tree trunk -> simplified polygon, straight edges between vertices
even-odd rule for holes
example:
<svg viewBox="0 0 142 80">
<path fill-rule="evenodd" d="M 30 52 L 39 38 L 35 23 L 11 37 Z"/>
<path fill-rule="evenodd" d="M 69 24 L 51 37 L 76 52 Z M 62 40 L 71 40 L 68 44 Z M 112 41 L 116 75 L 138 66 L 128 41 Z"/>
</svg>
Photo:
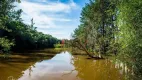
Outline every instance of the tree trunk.
<svg viewBox="0 0 142 80">
<path fill-rule="evenodd" d="M 87 54 L 89 57 L 97 59 L 104 59 L 101 57 L 96 57 L 92 55 L 91 54 L 80 41 L 77 40 L 76 42 L 78 42 L 78 43 Z"/>
</svg>

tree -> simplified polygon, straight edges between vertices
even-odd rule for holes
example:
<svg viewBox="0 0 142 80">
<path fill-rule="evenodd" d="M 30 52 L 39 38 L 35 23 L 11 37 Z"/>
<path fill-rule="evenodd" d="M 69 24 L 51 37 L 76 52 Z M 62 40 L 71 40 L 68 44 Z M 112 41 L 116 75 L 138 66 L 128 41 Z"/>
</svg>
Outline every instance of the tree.
<svg viewBox="0 0 142 80">
<path fill-rule="evenodd" d="M 142 76 L 142 68 L 141 66 L 142 62 L 142 57 L 141 59 L 142 53 L 142 33 L 141 35 L 142 28 L 142 24 L 141 26 L 142 20 L 142 1 L 140 0 L 122 0 L 124 1 L 120 1 L 118 5 L 119 10 L 118 19 L 118 23 L 120 31 L 119 34 L 119 43 L 121 46 L 119 52 L 120 50 L 120 54 L 123 59 L 128 66 L 133 68 L 135 78 L 133 79 L 140 79 L 142 78 L 141 74 Z"/>
<path fill-rule="evenodd" d="M 55 45 L 58 41 L 58 39 L 53 37 L 52 36 L 47 34 L 42 34 L 44 33 L 40 32 L 37 31 L 35 26 L 33 25 L 35 24 L 32 18 L 31 21 L 31 25 L 29 25 L 25 24 L 21 18 L 22 9 L 17 10 L 13 9 L 17 6 L 14 5 L 14 2 L 16 1 L 20 2 L 20 0 L 2 0 L 0 2 L 0 33 L 0 50 L 3 50 L 1 51 L 6 52 L 10 50 L 11 48 L 13 52 L 14 51 L 20 51 L 32 49 L 38 49 L 49 48 L 54 47 L 54 43 Z"/>
<path fill-rule="evenodd" d="M 83 8 L 81 16 L 81 24 L 77 27 L 79 28 L 75 29 L 73 37 L 74 39 L 74 45 L 80 49 L 84 50 L 90 57 L 93 57 L 94 55 L 94 53 L 107 54 L 109 53 L 118 54 L 124 62 L 129 67 L 133 70 L 134 75 L 134 79 L 141 79 L 142 77 L 142 66 L 141 68 L 142 61 L 142 57 L 141 59 L 142 53 L 142 33 L 141 35 L 142 29 L 142 13 L 142 1 L 140 0 L 95 0 L 90 0 L 90 3 L 86 4 L 87 5 Z"/>
<path fill-rule="evenodd" d="M 0 3 L 1 7 L 0 5 L 0 42 L 1 40 L 0 45 L 0 49 L 3 49 L 5 51 L 6 49 L 6 51 L 10 50 L 10 47 L 14 45 L 14 43 L 6 38 L 6 36 L 4 36 L 4 32 L 6 31 L 10 32 L 11 30 L 7 28 L 6 23 L 9 23 L 11 19 L 10 15 L 13 11 L 14 6 L 13 3 L 15 1 L 11 0 L 1 0 Z"/>
<path fill-rule="evenodd" d="M 101 56 L 100 54 L 105 54 L 109 52 L 111 52 L 110 51 L 109 47 L 110 49 L 113 43 L 114 45 L 115 39 L 114 35 L 116 34 L 117 30 L 117 26 L 114 25 L 116 15 L 115 14 L 116 5 L 109 0 L 90 0 L 90 3 L 85 6 L 82 10 L 81 17 L 81 25 L 79 25 L 78 30 L 77 28 L 74 32 L 74 36 L 73 36 L 80 44 L 84 45 L 85 51 L 87 50 L 87 53 L 89 53 L 93 56 L 95 53 L 99 53 L 99 57 L 100 56 Z"/>
</svg>

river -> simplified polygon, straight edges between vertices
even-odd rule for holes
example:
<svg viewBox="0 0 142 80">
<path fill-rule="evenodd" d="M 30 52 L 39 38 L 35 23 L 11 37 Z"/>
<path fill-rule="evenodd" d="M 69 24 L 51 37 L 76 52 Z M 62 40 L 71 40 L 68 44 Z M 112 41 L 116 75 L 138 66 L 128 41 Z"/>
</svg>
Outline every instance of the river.
<svg viewBox="0 0 142 80">
<path fill-rule="evenodd" d="M 125 80 L 125 74 L 120 67 L 117 67 L 115 63 L 108 59 L 96 60 L 90 59 L 89 60 L 87 56 L 83 55 L 73 55 L 67 51 L 65 51 L 57 54 L 53 57 L 45 58 L 44 59 L 32 60 L 28 59 L 24 60 L 18 60 L 16 61 L 12 60 L 12 59 L 6 62 L 1 62 L 0 60 L 0 80 Z"/>
</svg>

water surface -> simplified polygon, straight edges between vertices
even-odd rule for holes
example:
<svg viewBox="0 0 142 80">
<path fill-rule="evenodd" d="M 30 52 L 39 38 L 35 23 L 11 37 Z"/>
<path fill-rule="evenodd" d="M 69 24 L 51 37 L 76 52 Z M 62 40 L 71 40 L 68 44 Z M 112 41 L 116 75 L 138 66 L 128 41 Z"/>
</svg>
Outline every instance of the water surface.
<svg viewBox="0 0 142 80">
<path fill-rule="evenodd" d="M 72 55 L 68 52 L 66 51 L 58 54 L 51 58 L 46 59 L 42 60 L 43 59 L 34 61 L 26 60 L 23 62 L 16 62 L 12 61 L 6 62 L 0 62 L 0 80 L 8 80 L 6 79 L 13 80 L 11 79 L 20 80 L 123 80 L 125 79 L 125 75 L 121 68 L 119 67 L 118 67 L 108 59 L 99 60 L 87 59 L 89 57 L 85 56 L 76 55 Z"/>
</svg>

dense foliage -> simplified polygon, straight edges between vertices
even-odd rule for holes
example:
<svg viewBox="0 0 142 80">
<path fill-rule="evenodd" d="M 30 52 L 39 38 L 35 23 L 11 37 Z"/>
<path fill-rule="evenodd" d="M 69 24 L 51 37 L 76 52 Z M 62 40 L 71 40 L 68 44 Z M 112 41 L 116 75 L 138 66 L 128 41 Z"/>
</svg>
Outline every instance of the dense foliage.
<svg viewBox="0 0 142 80">
<path fill-rule="evenodd" d="M 95 1 L 91 0 L 89 4 L 85 4 L 87 5 L 83 8 L 81 15 L 81 23 L 78 28 L 74 31 L 74 35 L 73 36 L 77 41 L 78 42 L 83 46 L 84 46 L 84 49 L 89 50 L 86 52 L 89 52 L 92 56 L 96 53 L 103 54 L 109 53 L 111 49 L 111 52 L 115 53 L 117 52 L 115 48 L 118 46 L 116 42 L 116 38 L 115 35 L 118 31 L 118 27 L 115 25 L 116 17 L 116 5 L 110 1 L 108 0 L 97 0 Z M 78 46 L 79 47 L 81 48 L 82 47 Z"/>
<path fill-rule="evenodd" d="M 31 21 L 31 25 L 28 25 L 22 22 L 24 21 L 21 19 L 21 15 L 22 11 L 21 9 L 19 10 L 14 10 L 15 6 L 14 4 L 15 0 L 4 0 L 0 0 L 0 50 L 4 52 L 8 52 L 11 49 L 15 51 L 19 51 L 33 49 L 38 49 L 45 48 L 54 47 L 54 43 L 55 45 L 59 40 L 57 38 L 51 37 L 53 36 L 46 34 L 41 33 L 43 32 L 38 32 L 34 26 L 34 23 L 32 18 Z M 16 0 L 16 1 L 20 2 L 20 0 Z"/>
<path fill-rule="evenodd" d="M 90 3 L 86 4 L 86 5 L 82 10 L 80 24 L 77 29 L 76 28 L 73 35 L 74 41 L 74 46 L 75 46 L 85 51 L 92 57 L 95 55 L 99 56 L 96 54 L 108 54 L 112 53 L 114 54 L 118 54 L 131 69 L 136 77 L 133 79 L 141 79 L 142 77 L 142 32 L 142 1 L 140 0 L 90 0 Z"/>
</svg>

